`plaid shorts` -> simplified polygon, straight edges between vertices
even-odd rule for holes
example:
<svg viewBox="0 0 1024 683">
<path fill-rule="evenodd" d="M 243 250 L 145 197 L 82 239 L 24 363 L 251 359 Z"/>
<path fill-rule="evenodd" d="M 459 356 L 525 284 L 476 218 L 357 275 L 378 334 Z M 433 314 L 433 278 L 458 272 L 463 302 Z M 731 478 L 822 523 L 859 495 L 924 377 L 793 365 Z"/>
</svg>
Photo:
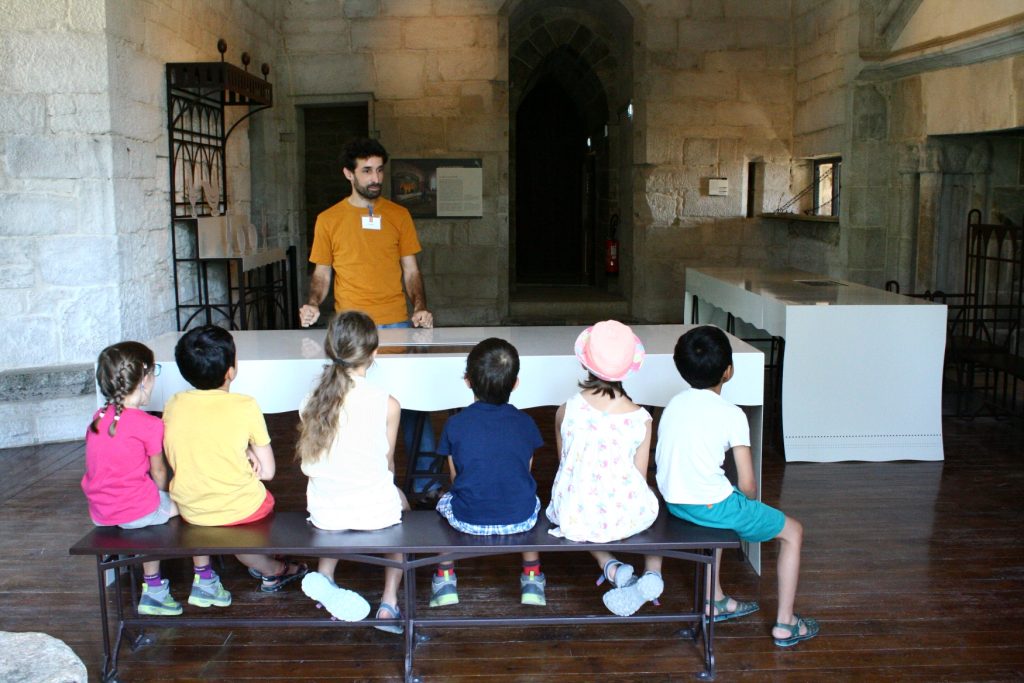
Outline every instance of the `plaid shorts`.
<svg viewBox="0 0 1024 683">
<path fill-rule="evenodd" d="M 518 523 L 502 525 L 479 525 L 464 523 L 455 518 L 451 506 L 452 493 L 447 492 L 437 501 L 436 510 L 445 517 L 452 527 L 461 532 L 474 535 L 510 535 L 528 531 L 534 527 L 538 518 L 540 507 L 540 501 L 537 497 L 533 514 L 528 519 Z"/>
</svg>

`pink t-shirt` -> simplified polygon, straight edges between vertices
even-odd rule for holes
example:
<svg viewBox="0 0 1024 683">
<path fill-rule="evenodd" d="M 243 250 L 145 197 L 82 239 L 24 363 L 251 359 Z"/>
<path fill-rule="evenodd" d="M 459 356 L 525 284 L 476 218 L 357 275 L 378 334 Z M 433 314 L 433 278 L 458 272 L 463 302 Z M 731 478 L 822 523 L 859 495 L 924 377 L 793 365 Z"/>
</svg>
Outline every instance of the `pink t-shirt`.
<svg viewBox="0 0 1024 683">
<path fill-rule="evenodd" d="M 88 501 L 90 516 L 95 523 L 101 525 L 117 525 L 132 522 L 154 512 L 159 506 L 158 488 L 149 475 L 150 457 L 162 452 L 164 428 L 162 420 L 137 409 L 125 408 L 122 412 L 114 438 L 107 433 L 115 411 L 111 406 L 98 424 L 98 434 L 86 429 L 86 471 L 81 484 Z"/>
</svg>

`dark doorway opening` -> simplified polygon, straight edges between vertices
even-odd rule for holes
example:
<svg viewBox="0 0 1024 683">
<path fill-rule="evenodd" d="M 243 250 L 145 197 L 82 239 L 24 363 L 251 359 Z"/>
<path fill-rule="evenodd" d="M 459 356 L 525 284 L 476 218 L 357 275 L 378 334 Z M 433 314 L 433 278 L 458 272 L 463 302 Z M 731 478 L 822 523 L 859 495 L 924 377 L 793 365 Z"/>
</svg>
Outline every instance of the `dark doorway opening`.
<svg viewBox="0 0 1024 683">
<path fill-rule="evenodd" d="M 587 136 L 578 106 L 553 77 L 543 77 L 523 100 L 517 113 L 516 172 L 516 281 L 521 284 L 590 284 L 591 271 L 587 252 L 590 241 L 584 231 L 583 196 Z"/>
<path fill-rule="evenodd" d="M 306 261 L 312 244 L 317 215 L 351 194 L 351 186 L 342 172 L 340 158 L 343 146 L 354 137 L 367 136 L 369 131 L 369 111 L 366 101 L 333 105 L 304 107 L 300 109 L 304 138 L 304 176 L 306 251 L 298 257 Z M 321 321 L 328 320 L 334 309 L 333 281 L 321 306 Z M 307 263 L 307 271 L 312 273 L 312 264 Z"/>
<path fill-rule="evenodd" d="M 364 102 L 350 104 L 309 107 L 303 108 L 304 132 L 306 227 L 306 240 L 307 252 L 312 243 L 314 226 L 317 215 L 347 196 L 352 190 L 340 168 L 340 156 L 343 146 L 354 137 L 368 135 L 368 105 Z"/>
</svg>

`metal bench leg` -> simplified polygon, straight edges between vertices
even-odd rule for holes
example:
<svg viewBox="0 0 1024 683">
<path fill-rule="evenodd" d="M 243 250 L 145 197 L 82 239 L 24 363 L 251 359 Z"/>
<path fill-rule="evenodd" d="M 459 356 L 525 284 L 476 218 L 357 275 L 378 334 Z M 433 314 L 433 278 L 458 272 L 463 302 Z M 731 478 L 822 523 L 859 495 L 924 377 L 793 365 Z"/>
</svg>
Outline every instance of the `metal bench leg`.
<svg viewBox="0 0 1024 683">
<path fill-rule="evenodd" d="M 710 591 L 713 584 L 716 569 L 717 551 L 710 550 L 710 563 L 702 565 L 705 569 L 704 591 L 702 593 L 700 602 L 704 637 L 705 671 L 697 675 L 698 680 L 710 681 L 715 679 L 715 658 L 713 646 L 714 626 L 714 620 L 711 611 L 711 600 Z"/>
</svg>

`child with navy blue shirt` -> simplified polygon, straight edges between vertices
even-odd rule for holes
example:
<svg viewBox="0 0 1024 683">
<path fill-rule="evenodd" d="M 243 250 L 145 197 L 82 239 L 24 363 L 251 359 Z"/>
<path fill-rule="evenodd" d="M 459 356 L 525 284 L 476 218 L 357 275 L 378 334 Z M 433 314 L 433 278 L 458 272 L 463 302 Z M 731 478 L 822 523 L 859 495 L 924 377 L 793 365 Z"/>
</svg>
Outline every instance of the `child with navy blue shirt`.
<svg viewBox="0 0 1024 683">
<path fill-rule="evenodd" d="M 456 530 L 475 535 L 506 535 L 524 532 L 533 528 L 538 518 L 540 504 L 531 470 L 534 451 L 543 445 L 541 434 L 532 418 L 507 402 L 512 390 L 518 386 L 519 356 L 514 346 L 502 339 L 489 338 L 476 345 L 468 355 L 465 381 L 474 394 L 475 402 L 447 420 L 436 451 L 447 457 L 453 486 L 438 502 L 436 508 Z M 529 605 L 545 605 L 545 577 L 540 568 L 539 552 L 525 552 L 523 556 L 523 571 L 520 577 L 521 603 Z M 453 562 L 439 564 L 432 582 L 431 607 L 458 604 L 457 583 Z"/>
</svg>

